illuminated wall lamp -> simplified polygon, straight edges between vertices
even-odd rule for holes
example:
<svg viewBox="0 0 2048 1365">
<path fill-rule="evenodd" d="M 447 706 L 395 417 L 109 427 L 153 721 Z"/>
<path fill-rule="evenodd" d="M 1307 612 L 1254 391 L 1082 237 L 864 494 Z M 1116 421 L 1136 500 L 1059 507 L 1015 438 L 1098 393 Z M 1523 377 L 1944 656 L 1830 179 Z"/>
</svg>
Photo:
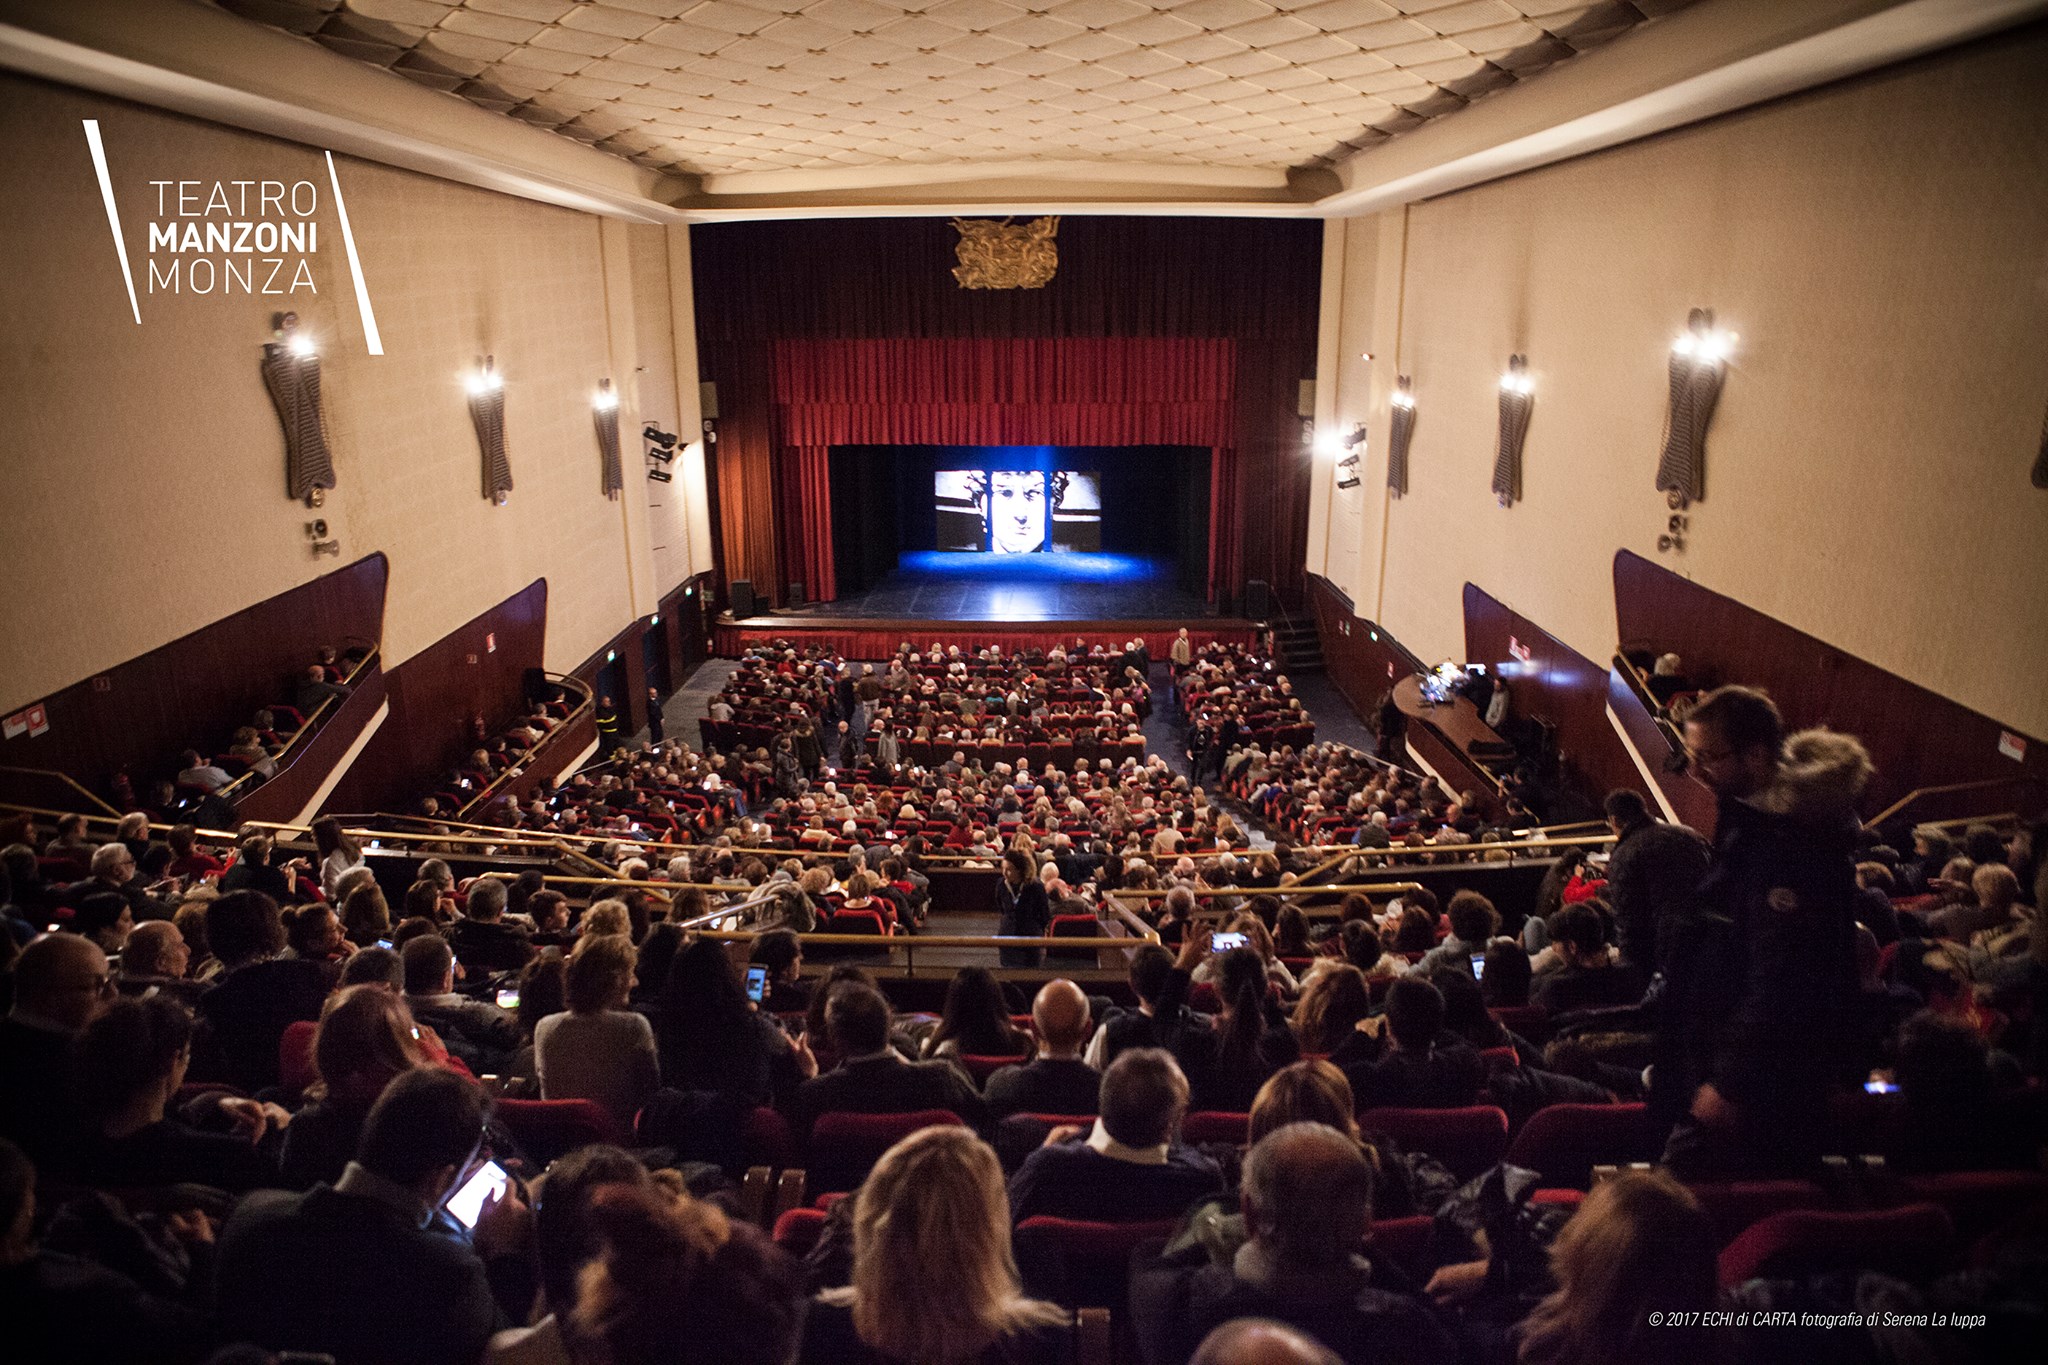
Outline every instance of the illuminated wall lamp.
<svg viewBox="0 0 2048 1365">
<path fill-rule="evenodd" d="M 504 397 L 502 376 L 495 369 L 494 357 L 486 355 L 476 371 L 466 378 L 471 414 L 479 441 L 483 465 L 483 495 L 495 505 L 504 506 L 513 487 L 504 434 Z"/>
<path fill-rule="evenodd" d="M 335 471 L 326 438 L 321 391 L 321 370 L 317 350 L 309 333 L 299 329 L 299 320 L 293 311 L 274 316 L 272 340 L 264 345 L 260 370 L 282 426 L 286 445 L 287 495 L 315 509 L 323 504 L 325 491 L 336 487 Z"/>
<path fill-rule="evenodd" d="M 1496 455 L 1491 486 L 1500 506 L 1506 508 L 1521 497 L 1523 449 L 1533 405 L 1533 379 L 1528 372 L 1524 355 L 1514 354 L 1499 383 L 1499 428 Z"/>
<path fill-rule="evenodd" d="M 1416 406 L 1409 375 L 1399 375 L 1396 381 L 1396 388 L 1390 400 L 1391 406 L 1388 476 L 1388 487 L 1392 496 L 1397 498 L 1405 494 L 1408 488 L 1409 452 L 1416 416 Z"/>
<path fill-rule="evenodd" d="M 1690 310 L 1685 331 L 1672 344 L 1668 370 L 1669 394 L 1665 437 L 1658 464 L 1655 488 L 1666 493 L 1668 506 L 1675 513 L 1704 498 L 1704 440 L 1725 379 L 1726 365 L 1737 339 L 1736 334 L 1715 329 L 1712 310 L 1697 308 Z"/>
<path fill-rule="evenodd" d="M 618 397 L 608 377 L 601 381 L 600 388 L 593 397 L 593 415 L 601 459 L 601 490 L 607 498 L 617 500 L 623 487 L 623 478 L 618 419 Z"/>
</svg>

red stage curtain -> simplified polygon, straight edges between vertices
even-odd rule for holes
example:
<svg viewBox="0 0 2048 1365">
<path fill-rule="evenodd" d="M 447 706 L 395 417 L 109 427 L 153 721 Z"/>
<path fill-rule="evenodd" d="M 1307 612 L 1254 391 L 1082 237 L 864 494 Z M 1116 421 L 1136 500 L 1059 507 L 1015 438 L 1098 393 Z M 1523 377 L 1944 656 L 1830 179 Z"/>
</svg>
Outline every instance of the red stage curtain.
<svg viewBox="0 0 2048 1365">
<path fill-rule="evenodd" d="M 780 341 L 772 346 L 776 437 L 779 448 L 783 561 L 821 601 L 835 598 L 828 461 L 831 445 L 1192 445 L 1213 447 L 1210 596 L 1234 580 L 1239 541 L 1235 400 L 1237 343 L 1226 338 L 909 338 Z"/>
</svg>

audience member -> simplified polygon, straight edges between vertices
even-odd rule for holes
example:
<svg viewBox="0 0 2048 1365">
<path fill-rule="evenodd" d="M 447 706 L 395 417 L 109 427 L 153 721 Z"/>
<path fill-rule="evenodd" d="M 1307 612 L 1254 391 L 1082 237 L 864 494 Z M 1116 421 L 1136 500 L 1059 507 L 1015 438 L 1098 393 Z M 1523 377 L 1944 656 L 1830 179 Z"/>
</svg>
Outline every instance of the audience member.
<svg viewBox="0 0 2048 1365">
<path fill-rule="evenodd" d="M 951 1063 L 942 1061 L 908 1062 L 890 1044 L 891 1011 L 884 997 L 870 985 L 851 982 L 832 986 L 824 1007 L 825 1032 L 839 1060 L 837 1067 L 800 1085 L 787 1108 L 792 1126 L 801 1141 L 807 1137 L 818 1116 L 826 1112 L 899 1113 L 933 1109 L 949 1110 L 977 1128 L 985 1118 L 984 1102 L 971 1083 Z"/>
<path fill-rule="evenodd" d="M 473 1073 L 502 1072 L 505 1059 L 522 1041 L 516 1017 L 492 1003 L 465 997 L 454 990 L 455 959 L 446 941 L 427 927 L 405 940 L 398 948 L 403 968 L 405 1000 L 417 1022 L 434 1029 L 455 1056 L 461 1059 Z"/>
<path fill-rule="evenodd" d="M 1071 1315 L 1054 1305 L 1026 1298 L 1020 1288 L 1010 1242 L 1011 1211 L 1006 1206 L 1000 1166 L 993 1152 L 968 1130 L 940 1126 L 915 1132 L 885 1153 L 854 1197 L 852 1283 L 824 1294 L 812 1307 L 804 1331 L 803 1363 L 812 1365 L 973 1365 L 996 1360 L 1015 1365 L 1057 1365 L 1070 1359 Z"/>
<path fill-rule="evenodd" d="M 1279 1128 L 1255 1144 L 1246 1160 L 1242 1196 L 1249 1239 L 1226 1264 L 1211 1264 L 1202 1246 L 1135 1266 L 1131 1286 L 1131 1311 L 1137 1343 L 1147 1365 L 1181 1365 L 1215 1326 L 1242 1317 L 1268 1318 L 1295 1328 L 1354 1365 L 1385 1361 L 1452 1363 L 1460 1354 L 1450 1334 L 1397 1271 L 1360 1253 L 1372 1220 L 1372 1171 L 1354 1139 L 1320 1124 L 1298 1123 Z"/>
<path fill-rule="evenodd" d="M 287 942 L 277 903 L 258 891 L 235 891 L 212 902 L 205 911 L 206 943 L 222 969 L 199 1001 L 199 1012 L 206 1024 L 195 1065 L 196 1079 L 226 1082 L 250 1094 L 278 1083 L 279 1040 L 292 1022 L 317 1019 L 328 988 L 328 975 L 320 963 L 281 957 Z"/>
<path fill-rule="evenodd" d="M 638 1112 L 661 1083 L 655 1039 L 647 1017 L 626 1008 L 634 980 L 635 955 L 630 940 L 610 934 L 583 942 L 567 963 L 568 1010 L 542 1019 L 533 1032 L 536 1068 L 543 1099 L 589 1099 L 605 1110 L 619 1134 L 631 1133 Z"/>
<path fill-rule="evenodd" d="M 1438 988 L 1429 981 L 1406 976 L 1390 986 L 1385 1003 L 1386 1033 L 1391 1046 L 1385 1057 L 1349 1067 L 1345 1072 L 1362 1110 L 1381 1107 L 1460 1107 L 1473 1103 L 1485 1071 L 1477 1052 L 1462 1042 L 1444 1043 L 1445 1002 Z"/>
<path fill-rule="evenodd" d="M 260 1192 L 242 1200 L 221 1232 L 217 1257 L 217 1310 L 224 1335 L 273 1349 L 325 1353 L 342 1365 L 438 1365 L 478 1359 L 505 1315 L 493 1298 L 486 1260 L 523 1249 L 532 1217 L 516 1187 L 485 1201 L 471 1241 L 434 1228 L 446 1201 L 477 1168 L 489 1101 L 474 1084 L 441 1070 L 417 1069 L 398 1076 L 369 1110 L 355 1156 L 334 1184 L 321 1183 L 304 1193 Z"/>
<path fill-rule="evenodd" d="M 1010 1215 L 1017 1221 L 1041 1214 L 1098 1221 L 1131 1222 L 1178 1217 L 1193 1201 L 1222 1189 L 1222 1175 L 1213 1159 L 1177 1141 L 1178 1128 L 1189 1102 L 1189 1084 L 1170 1055 L 1161 1049 L 1141 1048 L 1124 1051 L 1103 1075 L 1099 1092 L 1099 1116 L 1084 1138 L 1077 1129 L 1054 1129 L 1044 1146 L 1032 1153 L 1009 1181 Z"/>
<path fill-rule="evenodd" d="M 983 1085 L 989 1115 L 994 1121 L 1016 1113 L 1083 1115 L 1095 1113 L 1102 1074 L 1082 1060 L 1080 1054 L 1090 1034 L 1090 1008 L 1087 996 L 1072 982 L 1058 978 L 1041 988 L 1034 1000 L 1032 1013 L 1037 1045 L 1036 1056 L 1027 1063 L 998 1069 Z"/>
<path fill-rule="evenodd" d="M 113 998 L 114 986 L 105 954 L 92 942 L 72 934 L 50 933 L 37 938 L 21 951 L 12 971 L 13 1004 L 6 1018 L 0 1021 L 0 1136 L 18 1145 L 34 1161 L 46 1167 L 72 1156 L 77 1136 L 70 1121 L 70 1054 L 76 1038 Z"/>
</svg>

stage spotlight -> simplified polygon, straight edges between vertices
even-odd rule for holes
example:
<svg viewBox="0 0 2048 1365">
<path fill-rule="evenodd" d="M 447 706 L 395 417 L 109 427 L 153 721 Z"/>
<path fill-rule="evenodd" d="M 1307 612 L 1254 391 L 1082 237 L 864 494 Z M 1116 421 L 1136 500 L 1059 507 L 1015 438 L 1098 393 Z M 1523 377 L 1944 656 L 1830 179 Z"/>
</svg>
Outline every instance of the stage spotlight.
<svg viewBox="0 0 2048 1365">
<path fill-rule="evenodd" d="M 666 448 L 672 448 L 677 444 L 678 438 L 675 434 L 662 432 L 659 428 L 650 423 L 643 430 L 643 438 L 652 444 Z"/>
<path fill-rule="evenodd" d="M 673 449 L 651 448 L 647 452 L 650 457 L 664 464 L 672 463 L 675 458 L 676 453 Z"/>
<path fill-rule="evenodd" d="M 648 480 L 666 484 L 672 481 L 672 474 L 664 469 L 654 468 L 647 471 Z"/>
</svg>

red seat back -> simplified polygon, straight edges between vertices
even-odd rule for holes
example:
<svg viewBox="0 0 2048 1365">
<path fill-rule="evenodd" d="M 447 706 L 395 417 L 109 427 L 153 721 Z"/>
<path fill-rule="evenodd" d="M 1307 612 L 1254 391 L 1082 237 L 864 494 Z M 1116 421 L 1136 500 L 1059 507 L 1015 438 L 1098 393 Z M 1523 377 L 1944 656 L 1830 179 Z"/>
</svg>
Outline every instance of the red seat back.
<svg viewBox="0 0 2048 1365">
<path fill-rule="evenodd" d="M 493 1106 L 493 1115 L 533 1161 L 545 1164 L 581 1147 L 598 1143 L 617 1143 L 621 1138 L 605 1108 L 588 1099 L 526 1100 L 501 1099 Z"/>
<path fill-rule="evenodd" d="M 1434 1219 L 1425 1214 L 1397 1219 L 1376 1220 L 1372 1225 L 1368 1241 L 1368 1253 L 1385 1256 L 1419 1284 L 1426 1282 L 1435 1269 L 1434 1240 Z"/>
<path fill-rule="evenodd" d="M 1143 1242 L 1168 1238 L 1176 1225 L 1173 1221 L 1109 1223 L 1036 1216 L 1019 1223 L 1015 1235 L 1015 1253 L 1029 1291 L 1070 1307 L 1109 1307 L 1114 1313 L 1123 1309 L 1132 1253 Z"/>
<path fill-rule="evenodd" d="M 810 1134 L 807 1185 L 811 1193 L 854 1190 L 884 1152 L 907 1136 L 928 1126 L 963 1125 L 962 1119 L 949 1110 L 937 1109 L 897 1113 L 867 1114 L 834 1111 L 818 1117 Z"/>
<path fill-rule="evenodd" d="M 872 910 L 838 910 L 832 914 L 828 928 L 832 934 L 858 934 L 880 936 L 886 935 L 886 924 L 879 912 Z"/>
<path fill-rule="evenodd" d="M 279 1045 L 279 1065 L 280 1085 L 294 1094 L 301 1094 L 318 1079 L 314 1056 L 314 1045 L 318 1022 L 301 1020 L 289 1024 L 281 1035 Z"/>
<path fill-rule="evenodd" d="M 970 1075 L 978 1087 L 982 1086 L 994 1072 L 1004 1067 L 1018 1064 L 1029 1060 L 1028 1055 L 1003 1056 L 960 1054 L 957 1059 Z"/>
<path fill-rule="evenodd" d="M 798 1259 L 806 1256 L 815 1246 L 821 1237 L 828 1215 L 826 1211 L 807 1207 L 786 1209 L 776 1220 L 772 1234 L 775 1244 Z"/>
<path fill-rule="evenodd" d="M 1881 1211 L 1843 1212 L 1800 1210 L 1777 1213 L 1758 1221 L 1723 1249 L 1719 1259 L 1719 1279 L 1725 1289 L 1759 1277 L 1796 1278 L 1832 1270 L 1875 1270 L 1916 1281 L 1942 1271 L 1955 1258 L 1955 1227 L 1947 1212 L 1937 1205 L 1923 1202 Z"/>
<path fill-rule="evenodd" d="M 1387 1135 L 1408 1150 L 1425 1152 L 1440 1159 L 1460 1180 L 1469 1180 L 1498 1162 L 1507 1149 L 1509 1127 L 1506 1114 L 1496 1107 L 1483 1105 L 1449 1109 L 1375 1108 L 1358 1115 L 1361 1129 Z"/>
<path fill-rule="evenodd" d="M 1827 1192 L 1814 1181 L 1791 1179 L 1769 1179 L 1744 1181 L 1692 1183 L 1688 1186 L 1715 1224 L 1718 1237 L 1726 1243 L 1760 1220 L 1782 1211 L 1824 1209 L 1829 1202 Z"/>
<path fill-rule="evenodd" d="M 1623 1104 L 1557 1104 L 1536 1111 L 1517 1134 L 1506 1155 L 1508 1163 L 1537 1171 L 1547 1186 L 1588 1187 L 1593 1165 L 1656 1161 L 1661 1149 L 1656 1127 L 1643 1103 Z"/>
<path fill-rule="evenodd" d="M 1217 1143 L 1242 1146 L 1249 1141 L 1249 1113 L 1218 1111 L 1198 1111 L 1186 1114 L 1182 1124 L 1182 1140 L 1189 1143 Z"/>
<path fill-rule="evenodd" d="M 769 1107 L 758 1106 L 749 1111 L 745 1123 L 744 1138 L 746 1163 L 750 1166 L 758 1165 L 779 1168 L 792 1164 L 795 1159 L 795 1145 L 787 1122 L 779 1111 Z"/>
</svg>

